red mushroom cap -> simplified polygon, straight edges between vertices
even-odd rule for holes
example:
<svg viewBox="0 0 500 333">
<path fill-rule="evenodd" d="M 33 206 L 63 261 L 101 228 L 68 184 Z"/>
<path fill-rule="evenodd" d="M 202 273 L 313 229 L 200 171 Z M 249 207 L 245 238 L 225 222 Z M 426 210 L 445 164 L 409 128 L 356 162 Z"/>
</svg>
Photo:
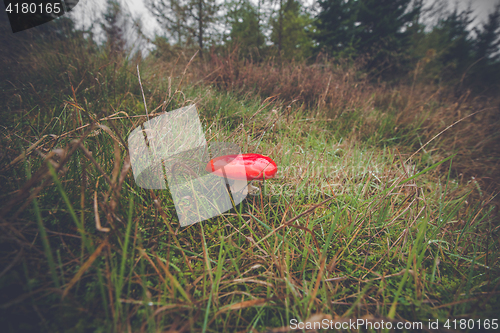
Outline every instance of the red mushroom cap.
<svg viewBox="0 0 500 333">
<path fill-rule="evenodd" d="M 277 172 L 277 165 L 272 159 L 264 155 L 251 153 L 252 154 L 239 154 L 219 156 L 209 161 L 206 167 L 206 170 L 219 176 L 228 178 L 229 179 L 236 179 L 259 180 L 273 178 Z"/>
</svg>

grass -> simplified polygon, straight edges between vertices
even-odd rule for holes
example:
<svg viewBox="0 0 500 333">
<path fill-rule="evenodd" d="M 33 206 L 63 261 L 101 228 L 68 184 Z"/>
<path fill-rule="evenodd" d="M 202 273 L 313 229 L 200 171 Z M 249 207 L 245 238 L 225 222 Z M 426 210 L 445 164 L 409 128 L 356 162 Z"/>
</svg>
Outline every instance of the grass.
<svg viewBox="0 0 500 333">
<path fill-rule="evenodd" d="M 3 268 L 0 273 L 0 325 L 10 332 L 39 331 L 108 331 L 287 332 L 292 319 L 314 323 L 326 319 L 339 323 L 349 319 L 364 318 L 371 321 L 416 322 L 495 318 L 498 314 L 499 258 L 496 162 L 499 154 L 494 150 L 496 121 L 483 100 L 434 95 L 427 86 L 410 87 L 403 84 L 394 88 L 371 83 L 353 68 L 317 67 L 300 64 L 272 67 L 274 81 L 264 86 L 271 64 L 251 65 L 235 61 L 229 66 L 192 63 L 113 59 L 75 44 L 63 53 L 43 49 L 33 61 L 19 64 L 17 78 L 2 83 L 2 146 L 1 247 Z M 130 169 L 126 140 L 129 133 L 146 119 L 135 63 L 140 65 L 144 93 L 150 116 L 196 102 L 207 140 L 236 142 L 244 152 L 258 152 L 271 156 L 279 165 L 279 177 L 265 182 L 260 195 L 248 198 L 228 213 L 181 229 L 169 192 L 137 188 Z M 435 136 L 458 120 L 469 116 L 441 134 Z M 239 74 L 232 76 L 229 68 L 239 68 Z M 490 155 L 471 160 L 489 150 Z"/>
</svg>

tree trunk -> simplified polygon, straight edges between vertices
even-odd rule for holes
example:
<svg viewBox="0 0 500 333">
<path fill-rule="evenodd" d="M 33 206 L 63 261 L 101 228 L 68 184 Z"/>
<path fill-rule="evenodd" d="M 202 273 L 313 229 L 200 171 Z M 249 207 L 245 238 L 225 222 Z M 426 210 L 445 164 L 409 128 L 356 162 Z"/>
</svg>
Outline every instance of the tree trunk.
<svg viewBox="0 0 500 333">
<path fill-rule="evenodd" d="M 199 54 L 201 61 L 203 58 L 203 17 L 204 19 L 203 12 L 203 0 L 199 0 L 198 5 L 198 28 L 199 32 L 198 33 L 199 50 Z"/>
<path fill-rule="evenodd" d="M 279 20 L 278 25 L 279 25 L 278 32 L 278 49 L 281 56 L 282 44 L 282 34 L 283 26 L 282 28 L 283 22 L 283 0 L 280 0 L 279 16 Z"/>
</svg>

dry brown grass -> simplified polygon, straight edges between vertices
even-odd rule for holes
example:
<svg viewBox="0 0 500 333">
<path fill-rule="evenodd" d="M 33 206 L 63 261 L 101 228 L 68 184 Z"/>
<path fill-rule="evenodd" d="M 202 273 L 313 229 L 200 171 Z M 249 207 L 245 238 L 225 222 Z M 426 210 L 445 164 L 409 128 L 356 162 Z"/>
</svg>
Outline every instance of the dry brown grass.
<svg viewBox="0 0 500 333">
<path fill-rule="evenodd" d="M 408 148 L 407 153 L 413 152 L 432 139 L 432 143 L 422 148 L 422 152 L 432 152 L 434 161 L 456 152 L 457 156 L 454 160 L 454 169 L 458 177 L 469 180 L 472 176 L 481 184 L 481 188 L 494 192 L 498 190 L 500 182 L 500 96 L 479 96 L 471 94 L 470 90 L 463 91 L 459 94 L 450 87 L 433 85 L 426 82 L 420 82 L 418 77 L 412 75 L 411 79 L 404 78 L 397 83 L 375 82 L 366 74 L 360 71 L 362 63 L 348 64 L 319 56 L 313 64 L 302 62 L 279 62 L 274 59 L 257 63 L 247 60 L 238 59 L 236 50 L 226 56 L 212 54 L 210 60 L 198 74 L 199 78 L 221 90 L 234 91 L 242 95 L 258 95 L 264 98 L 273 96 L 287 104 L 295 106 L 307 111 L 307 116 L 331 119 L 333 123 L 342 115 L 355 112 L 359 119 L 353 123 L 359 138 L 368 138 L 381 129 L 380 119 L 386 116 L 392 117 L 394 127 L 385 129 L 382 138 L 404 137 Z M 434 136 L 444 130 L 446 130 L 435 138 Z"/>
</svg>

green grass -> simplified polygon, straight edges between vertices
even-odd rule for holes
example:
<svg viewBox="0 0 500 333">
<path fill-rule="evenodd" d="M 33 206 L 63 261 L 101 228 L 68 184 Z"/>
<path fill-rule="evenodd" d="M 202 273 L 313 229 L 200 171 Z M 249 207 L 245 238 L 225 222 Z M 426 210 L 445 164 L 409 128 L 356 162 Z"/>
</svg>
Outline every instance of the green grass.
<svg viewBox="0 0 500 333">
<path fill-rule="evenodd" d="M 256 331 L 289 326 L 290 320 L 368 318 L 376 320 L 415 321 L 493 318 L 498 315 L 499 258 L 498 221 L 493 191 L 483 190 L 477 181 L 460 178 L 454 164 L 464 162 L 457 150 L 447 150 L 439 137 L 410 159 L 411 154 L 439 132 L 424 127 L 431 110 L 401 124 L 401 109 L 391 104 L 330 114 L 324 110 L 279 100 L 221 90 L 178 73 L 162 70 L 148 60 L 141 62 L 141 75 L 149 111 L 169 111 L 196 101 L 207 140 L 236 142 L 244 152 L 257 152 L 271 156 L 279 166 L 278 178 L 264 182 L 260 196 L 250 197 L 229 212 L 186 228 L 180 228 L 169 191 L 143 190 L 135 184 L 127 158 L 126 138 L 146 117 L 134 64 L 118 61 L 117 66 L 95 55 L 85 66 L 67 66 L 68 75 L 46 75 L 60 65 L 41 58 L 37 72 L 26 70 L 15 82 L 16 88 L 3 87 L 2 114 L 8 114 L 2 126 L 4 153 L 1 202 L 2 254 L 4 269 L 0 276 L 0 325 L 13 333 L 36 330 L 55 332 L 163 331 L 169 330 L 209 332 Z M 96 213 L 103 228 L 111 229 L 107 232 L 96 229 Z"/>
</svg>

